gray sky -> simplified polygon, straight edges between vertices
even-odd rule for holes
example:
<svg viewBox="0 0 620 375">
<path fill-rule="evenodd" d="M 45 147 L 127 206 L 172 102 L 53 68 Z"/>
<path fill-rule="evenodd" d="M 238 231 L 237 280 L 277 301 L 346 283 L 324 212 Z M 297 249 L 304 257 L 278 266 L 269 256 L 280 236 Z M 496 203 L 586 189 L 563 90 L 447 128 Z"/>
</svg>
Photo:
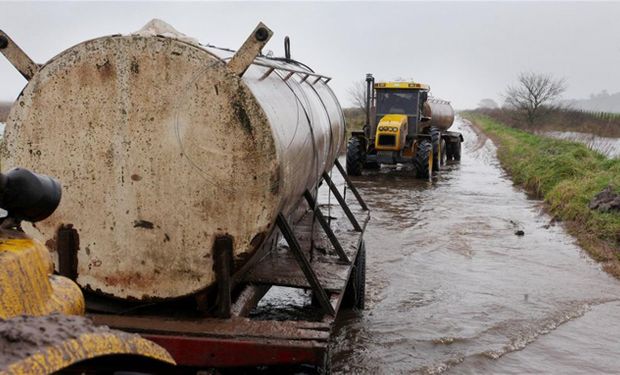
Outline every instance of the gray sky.
<svg viewBox="0 0 620 375">
<path fill-rule="evenodd" d="M 435 95 L 452 101 L 456 108 L 474 107 L 481 98 L 489 97 L 499 101 L 503 89 L 521 71 L 543 72 L 566 78 L 569 86 L 565 98 L 582 98 L 606 88 L 610 93 L 620 91 L 620 3 L 517 3 L 419 2 L 407 3 L 369 2 L 247 3 L 241 2 L 219 3 L 144 2 L 132 3 L 0 2 L 0 28 L 9 34 L 35 61 L 42 63 L 68 47 L 87 39 L 104 35 L 135 32 L 153 17 L 163 19 L 180 31 L 205 43 L 237 49 L 260 19 L 276 33 L 265 49 L 283 55 L 282 39 L 289 34 L 293 57 L 309 65 L 319 72 L 333 77 L 332 86 L 344 107 L 352 104 L 346 89 L 372 71 L 378 79 L 409 78 L 430 84 Z M 4 58 L 0 56 L 0 100 L 14 100 L 26 82 Z"/>
</svg>

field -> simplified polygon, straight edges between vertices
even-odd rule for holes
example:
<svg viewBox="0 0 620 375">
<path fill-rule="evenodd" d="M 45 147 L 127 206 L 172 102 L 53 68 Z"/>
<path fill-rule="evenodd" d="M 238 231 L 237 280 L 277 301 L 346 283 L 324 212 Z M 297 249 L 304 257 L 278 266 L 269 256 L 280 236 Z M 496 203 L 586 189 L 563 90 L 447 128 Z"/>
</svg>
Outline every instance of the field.
<svg viewBox="0 0 620 375">
<path fill-rule="evenodd" d="M 467 112 L 462 114 L 494 141 L 498 148 L 498 157 L 504 168 L 510 173 L 515 184 L 521 185 L 545 201 L 551 214 L 559 221 L 563 221 L 569 232 L 576 237 L 580 245 L 591 254 L 594 259 L 602 262 L 605 269 L 616 277 L 620 277 L 620 212 L 605 213 L 590 209 L 588 205 L 592 198 L 607 187 L 611 187 L 613 191 L 620 193 L 620 159 L 609 159 L 579 143 L 542 137 L 522 130 L 509 127 L 490 117 L 479 113 Z"/>
<path fill-rule="evenodd" d="M 346 125 L 346 139 L 349 138 L 352 131 L 361 131 L 366 119 L 364 111 L 358 108 L 344 108 L 343 111 L 345 117 Z"/>
<path fill-rule="evenodd" d="M 568 109 L 548 111 L 541 116 L 534 125 L 529 125 L 523 120 L 523 116 L 517 112 L 505 109 L 480 109 L 474 112 L 483 114 L 500 122 L 508 126 L 532 132 L 557 131 L 575 132 L 588 133 L 603 137 L 620 137 L 620 114 L 599 112 L 588 112 Z"/>
</svg>

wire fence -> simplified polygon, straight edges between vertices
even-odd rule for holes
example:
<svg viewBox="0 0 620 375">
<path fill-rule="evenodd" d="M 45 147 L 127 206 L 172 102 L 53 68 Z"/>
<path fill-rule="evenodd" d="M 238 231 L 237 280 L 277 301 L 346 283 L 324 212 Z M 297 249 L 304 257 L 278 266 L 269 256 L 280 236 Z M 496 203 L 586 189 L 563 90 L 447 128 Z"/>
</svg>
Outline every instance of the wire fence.
<svg viewBox="0 0 620 375">
<path fill-rule="evenodd" d="M 599 111 L 587 110 L 575 109 L 574 111 L 582 113 L 599 119 L 612 121 L 619 120 L 620 120 L 620 113 L 609 112 Z"/>
</svg>

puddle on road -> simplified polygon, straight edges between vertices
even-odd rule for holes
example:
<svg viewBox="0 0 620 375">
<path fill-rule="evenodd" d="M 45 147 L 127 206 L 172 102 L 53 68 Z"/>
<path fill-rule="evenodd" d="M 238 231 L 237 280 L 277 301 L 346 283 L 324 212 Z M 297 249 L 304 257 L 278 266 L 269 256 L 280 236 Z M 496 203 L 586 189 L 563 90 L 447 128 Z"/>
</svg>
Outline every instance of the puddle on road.
<svg viewBox="0 0 620 375">
<path fill-rule="evenodd" d="M 617 372 L 618 364 L 614 359 L 620 355 L 620 283 L 602 271 L 548 215 L 543 212 L 540 201 L 530 199 L 505 176 L 495 156 L 495 148 L 490 141 L 480 142 L 472 129 L 458 119 L 455 127 L 464 133 L 465 141 L 462 163 L 450 164 L 433 183 L 413 179 L 412 171 L 383 169 L 357 178 L 356 182 L 373 212 L 366 236 L 367 252 L 367 309 L 362 312 L 346 312 L 339 323 L 332 356 L 334 373 L 367 373 L 390 374 L 398 373 L 485 372 Z M 525 236 L 515 236 L 516 230 L 524 230 Z"/>
</svg>

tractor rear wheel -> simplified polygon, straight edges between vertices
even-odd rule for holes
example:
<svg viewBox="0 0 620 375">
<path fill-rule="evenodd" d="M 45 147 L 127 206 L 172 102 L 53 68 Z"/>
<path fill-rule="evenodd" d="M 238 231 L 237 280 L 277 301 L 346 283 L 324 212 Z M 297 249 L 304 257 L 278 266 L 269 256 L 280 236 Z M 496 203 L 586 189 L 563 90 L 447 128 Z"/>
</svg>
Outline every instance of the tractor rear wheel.
<svg viewBox="0 0 620 375">
<path fill-rule="evenodd" d="M 427 139 L 422 139 L 418 144 L 414 161 L 414 165 L 416 172 L 416 176 L 419 178 L 423 178 L 427 179 L 432 176 L 433 164 L 433 153 L 431 141 Z"/>
<path fill-rule="evenodd" d="M 447 162 L 447 144 L 445 140 L 443 139 L 442 139 L 440 145 L 441 143 L 440 154 L 439 163 L 441 166 L 445 166 Z"/>
<path fill-rule="evenodd" d="M 440 164 L 439 160 L 441 155 L 439 154 L 440 150 L 441 135 L 438 129 L 434 128 L 431 128 L 430 135 L 431 133 L 431 139 L 433 151 L 433 161 L 437 161 L 432 164 L 432 170 L 437 172 L 440 168 Z"/>
<path fill-rule="evenodd" d="M 364 166 L 365 160 L 365 150 L 362 141 L 359 137 L 354 136 L 349 139 L 347 147 L 346 162 L 346 170 L 348 175 L 353 176 L 357 176 L 361 175 Z"/>
</svg>

